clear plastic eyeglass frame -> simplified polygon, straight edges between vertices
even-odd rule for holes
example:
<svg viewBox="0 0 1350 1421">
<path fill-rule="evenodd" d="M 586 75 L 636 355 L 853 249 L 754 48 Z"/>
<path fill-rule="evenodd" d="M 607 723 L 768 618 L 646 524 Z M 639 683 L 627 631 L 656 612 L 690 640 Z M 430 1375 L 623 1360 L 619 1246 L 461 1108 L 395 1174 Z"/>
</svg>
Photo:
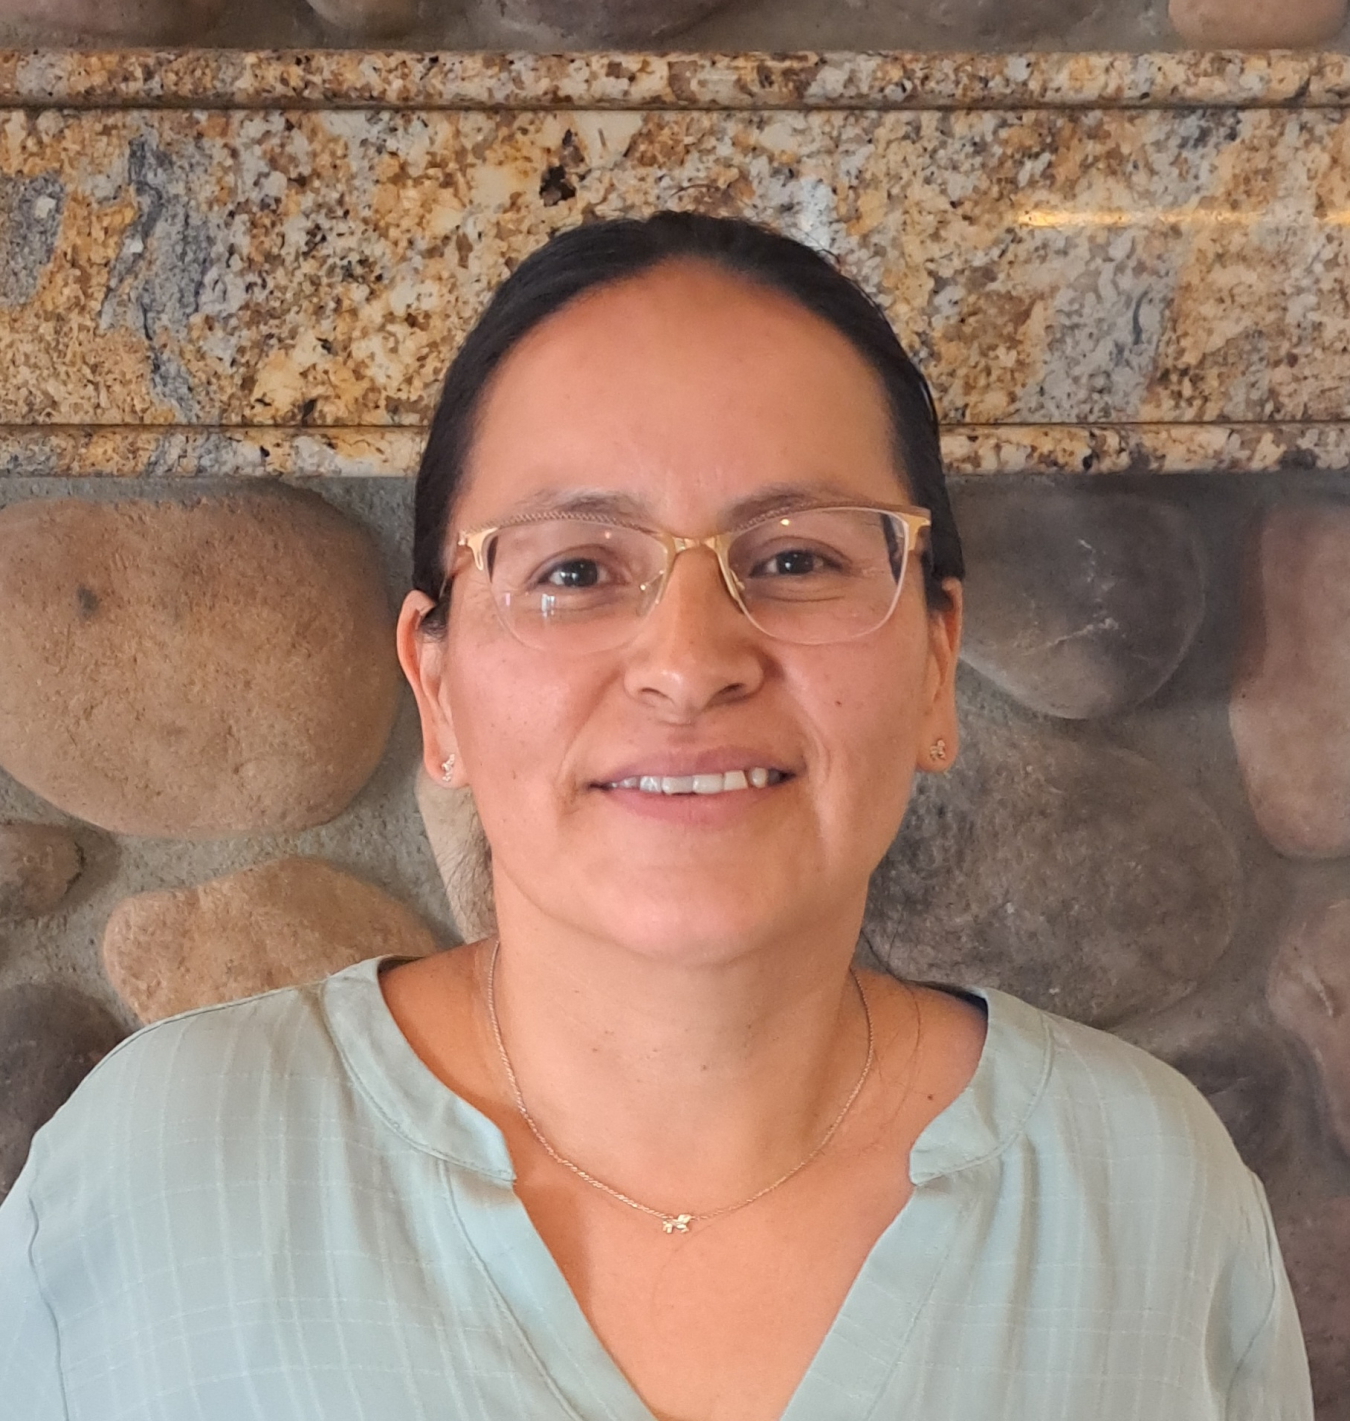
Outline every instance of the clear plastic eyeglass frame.
<svg viewBox="0 0 1350 1421">
<path fill-rule="evenodd" d="M 467 552 L 478 572 L 491 580 L 489 554 L 493 538 L 510 527 L 553 521 L 581 522 L 625 529 L 651 537 L 664 551 L 663 566 L 641 589 L 644 594 L 626 637 L 610 644 L 610 650 L 636 635 L 642 622 L 659 603 L 672 574 L 675 560 L 683 553 L 704 547 L 716 556 L 724 586 L 735 605 L 758 630 L 776 640 L 794 640 L 764 627 L 747 605 L 744 586 L 730 563 L 729 553 L 738 538 L 752 530 L 781 519 L 817 513 L 869 513 L 887 517 L 902 531 L 900 566 L 888 608 L 879 620 L 858 632 L 829 640 L 850 640 L 873 632 L 888 621 L 900 599 L 911 555 L 931 525 L 931 514 L 925 509 L 904 505 L 831 504 L 784 508 L 702 538 L 686 537 L 647 525 L 591 513 L 560 510 L 533 514 L 461 532 L 456 541 L 457 554 Z M 505 629 L 527 645 L 531 645 L 512 624 L 495 594 L 492 601 Z M 438 604 L 443 606 L 453 580 L 463 568 L 458 555 L 443 583 Z"/>
</svg>

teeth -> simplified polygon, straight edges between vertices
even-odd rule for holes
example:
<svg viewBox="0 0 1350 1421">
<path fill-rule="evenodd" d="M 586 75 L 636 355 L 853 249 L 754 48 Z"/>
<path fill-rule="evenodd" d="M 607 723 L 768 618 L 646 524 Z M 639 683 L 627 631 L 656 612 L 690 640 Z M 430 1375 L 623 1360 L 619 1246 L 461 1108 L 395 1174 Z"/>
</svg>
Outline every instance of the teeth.
<svg viewBox="0 0 1350 1421">
<path fill-rule="evenodd" d="M 631 776 L 607 785 L 611 789 L 635 789 L 644 793 L 674 795 L 694 794 L 709 795 L 755 788 L 764 788 L 781 782 L 785 777 L 781 771 L 756 766 L 748 770 L 734 770 L 729 772 L 683 776 Z"/>
</svg>

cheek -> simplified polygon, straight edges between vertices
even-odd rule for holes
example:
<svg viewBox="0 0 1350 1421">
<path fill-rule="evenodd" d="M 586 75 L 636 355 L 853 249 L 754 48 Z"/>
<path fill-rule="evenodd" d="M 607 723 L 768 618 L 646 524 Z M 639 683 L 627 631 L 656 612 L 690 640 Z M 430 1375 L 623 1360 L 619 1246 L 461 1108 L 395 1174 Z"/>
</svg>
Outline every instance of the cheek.
<svg viewBox="0 0 1350 1421">
<path fill-rule="evenodd" d="M 831 804 L 827 812 L 846 818 L 870 841 L 881 835 L 888 843 L 904 812 L 916 764 L 924 704 L 924 660 L 912 651 L 912 637 L 894 641 L 879 654 L 875 648 L 841 648 L 826 671 L 800 680 L 799 702 L 808 706 L 823 768 L 822 789 Z"/>
<path fill-rule="evenodd" d="M 539 805 L 560 790 L 568 749 L 587 716 L 593 696 L 581 668 L 574 661 L 556 665 L 555 659 L 521 645 L 502 629 L 489 608 L 485 617 L 466 605 L 462 619 L 449 630 L 446 694 L 458 745 L 485 825 L 514 823 L 525 817 L 538 818 Z"/>
</svg>

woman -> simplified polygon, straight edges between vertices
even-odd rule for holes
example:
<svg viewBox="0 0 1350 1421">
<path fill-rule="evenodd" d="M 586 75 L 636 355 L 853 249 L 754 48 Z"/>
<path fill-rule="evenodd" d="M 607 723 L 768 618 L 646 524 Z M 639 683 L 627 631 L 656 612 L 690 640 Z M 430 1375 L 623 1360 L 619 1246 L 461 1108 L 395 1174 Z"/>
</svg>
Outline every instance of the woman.
<svg viewBox="0 0 1350 1421">
<path fill-rule="evenodd" d="M 25 1174 L 0 1213 L 0 1418 L 584 1418 L 624 1421 L 843 1421 L 847 1418 L 1306 1421 L 1312 1410 L 1296 1321 L 1262 1194 L 1203 1101 L 1179 1077 L 1134 1049 L 991 992 L 967 995 L 850 970 L 870 874 L 897 830 L 915 772 L 942 772 L 958 745 L 953 700 L 962 572 L 926 389 L 875 307 L 815 253 L 746 224 L 669 215 L 592 226 L 558 237 L 507 280 L 452 366 L 419 478 L 414 582 L 399 623 L 399 653 L 420 705 L 428 771 L 474 794 L 491 848 L 498 937 L 415 963 L 368 963 L 321 983 L 152 1026 L 112 1055 L 36 1142 Z"/>
</svg>

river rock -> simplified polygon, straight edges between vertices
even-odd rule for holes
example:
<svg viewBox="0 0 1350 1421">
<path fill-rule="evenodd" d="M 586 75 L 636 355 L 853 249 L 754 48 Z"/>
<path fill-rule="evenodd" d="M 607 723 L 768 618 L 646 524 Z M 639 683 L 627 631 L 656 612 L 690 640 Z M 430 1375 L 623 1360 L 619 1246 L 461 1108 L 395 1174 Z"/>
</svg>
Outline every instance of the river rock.
<svg viewBox="0 0 1350 1421">
<path fill-rule="evenodd" d="M 1186 1076 L 1206 1097 L 1232 1137 L 1246 1163 L 1260 1174 L 1273 1162 L 1284 1157 L 1290 1141 L 1290 1074 L 1284 1054 L 1267 1032 L 1249 1022 L 1230 1018 L 1217 1025 L 1160 1028 L 1155 1020 L 1148 1022 L 1143 1032 L 1128 1032 L 1130 1039 L 1167 1062 Z"/>
<path fill-rule="evenodd" d="M 224 0 L 0 0 L 0 26 L 16 30 L 22 36 L 29 39 L 90 37 L 129 41 L 162 41 L 198 37 L 202 29 L 214 21 L 224 9 Z"/>
<path fill-rule="evenodd" d="M 299 829 L 328 821 L 344 808 L 375 769 L 389 735 L 399 694 L 390 611 L 375 548 L 366 532 L 313 493 L 260 489 L 190 503 L 37 499 L 0 509 L 0 768 L 64 811 L 117 833 L 197 839 Z"/>
<path fill-rule="evenodd" d="M 32 1136 L 56 1111 L 84 1077 L 125 1033 L 112 1016 L 91 998 L 64 986 L 27 984 L 0 993 L 0 1198 L 10 1190 L 25 1160 Z"/>
<path fill-rule="evenodd" d="M 1198 48 L 1296 48 L 1322 44 L 1337 35 L 1346 20 L 1347 0 L 1169 0 L 1169 18 L 1183 40 Z"/>
<path fill-rule="evenodd" d="M 861 948 L 904 977 L 966 986 L 991 985 L 1069 1017 L 1104 1027 L 1178 1001 L 1210 970 L 1228 943 L 1240 898 L 1237 855 L 1212 810 L 1172 776 L 1136 754 L 1104 744 L 1088 745 L 1045 728 L 973 712 L 965 707 L 961 755 L 946 776 L 920 776 L 902 829 L 873 877 Z"/>
<path fill-rule="evenodd" d="M 1297 918 L 1282 940 L 1270 974 L 1267 997 L 1276 1019 L 1300 1040 L 1317 1065 L 1326 1116 L 1339 1143 L 1350 1155 L 1350 898 L 1325 903 Z"/>
<path fill-rule="evenodd" d="M 57 826 L 25 823 L 0 824 L 0 918 L 38 917 L 52 912 L 63 900 L 69 888 L 81 871 L 82 855 L 70 831 Z"/>
<path fill-rule="evenodd" d="M 501 24 L 525 38 L 538 42 L 571 45 L 618 45 L 643 46 L 656 39 L 676 33 L 726 5 L 729 0 L 475 0 L 480 20 Z"/>
<path fill-rule="evenodd" d="M 1286 855 L 1317 858 L 1350 855 L 1350 504 L 1294 504 L 1274 507 L 1265 514 L 1251 539 L 1244 563 L 1243 627 L 1230 706 L 1230 722 L 1240 767 L 1255 818 L 1274 847 Z"/>
<path fill-rule="evenodd" d="M 380 890 L 319 860 L 287 857 L 189 888 L 147 893 L 124 900 L 112 911 L 103 938 L 103 963 L 114 988 L 143 1022 L 284 987 L 315 981 L 362 960 L 377 956 L 422 957 L 437 946 L 429 930 L 413 912 Z"/>
<path fill-rule="evenodd" d="M 1075 719 L 1105 716 L 1127 710 L 1152 696 L 1173 674 L 1189 650 L 1205 613 L 1205 581 L 1201 549 L 1188 514 L 1181 508 L 1129 495 L 1018 489 L 983 490 L 966 487 L 953 500 L 967 559 L 964 660 L 1024 706 L 1045 714 Z"/>
<path fill-rule="evenodd" d="M 1277 1234 L 1294 1293 L 1308 1354 L 1318 1421 L 1343 1421 L 1350 1412 L 1350 1198 L 1339 1197 L 1317 1201 L 1287 1218 L 1277 1217 Z"/>
<path fill-rule="evenodd" d="M 1091 13 L 1098 0 L 945 0 L 942 4 L 931 7 L 926 18 L 952 33 L 954 47 L 968 46 L 973 42 L 998 47 L 1024 41 L 1059 42 L 1062 47 L 1065 31 Z"/>
<path fill-rule="evenodd" d="M 470 942 L 492 935 L 496 930 L 489 847 L 470 790 L 463 788 L 449 788 L 437 783 L 423 771 L 417 777 L 416 800 L 446 892 L 452 916 L 463 941 Z"/>
<path fill-rule="evenodd" d="M 417 0 L 307 0 L 311 7 L 325 22 L 349 35 L 365 38 L 385 38 L 399 35 L 411 28 L 418 18 Z"/>
</svg>

